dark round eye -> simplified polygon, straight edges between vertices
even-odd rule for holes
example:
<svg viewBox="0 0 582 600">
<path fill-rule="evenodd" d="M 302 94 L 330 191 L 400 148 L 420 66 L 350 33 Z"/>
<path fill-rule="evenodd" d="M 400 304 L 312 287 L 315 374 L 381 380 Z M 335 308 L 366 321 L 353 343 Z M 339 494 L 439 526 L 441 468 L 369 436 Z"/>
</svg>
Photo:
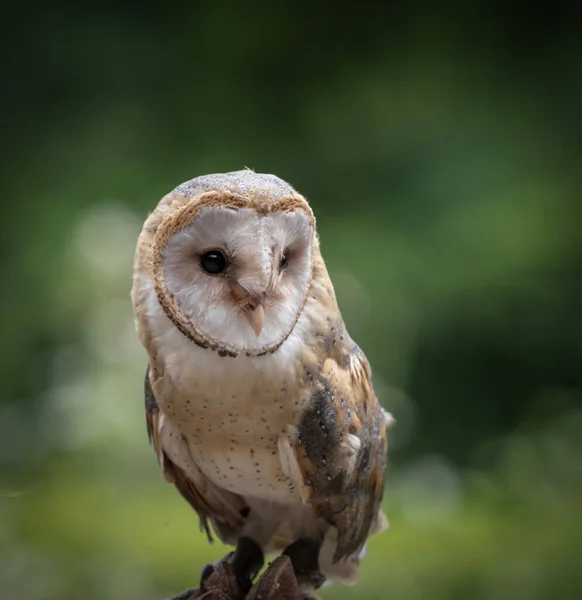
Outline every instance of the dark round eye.
<svg viewBox="0 0 582 600">
<path fill-rule="evenodd" d="M 288 251 L 289 250 L 285 249 L 281 257 L 280 264 L 281 268 L 285 268 L 287 266 L 288 262 Z"/>
<path fill-rule="evenodd" d="M 227 265 L 227 261 L 225 257 L 222 253 L 218 251 L 213 250 L 205 253 L 201 256 L 200 263 L 202 267 L 207 273 L 212 274 L 220 274 L 225 270 Z"/>
</svg>

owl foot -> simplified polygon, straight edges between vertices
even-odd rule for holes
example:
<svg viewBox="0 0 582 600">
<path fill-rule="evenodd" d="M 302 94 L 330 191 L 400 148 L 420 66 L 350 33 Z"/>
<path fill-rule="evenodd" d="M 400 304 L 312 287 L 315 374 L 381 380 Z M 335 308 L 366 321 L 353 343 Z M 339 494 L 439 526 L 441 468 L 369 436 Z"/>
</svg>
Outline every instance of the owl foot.
<svg viewBox="0 0 582 600">
<path fill-rule="evenodd" d="M 244 600 L 303 600 L 304 597 L 300 589 L 289 557 L 281 555 L 271 563 L 262 576 L 254 585 Z"/>
<path fill-rule="evenodd" d="M 300 587 L 289 556 L 281 555 L 270 564 L 262 575 L 254 584 L 247 594 L 240 589 L 230 561 L 235 553 L 230 553 L 214 565 L 207 565 L 203 571 L 199 588 L 187 590 L 171 600 L 305 600 L 319 600 L 315 595 Z"/>
<path fill-rule="evenodd" d="M 243 600 L 251 588 L 253 580 L 264 563 L 264 557 L 261 549 L 252 539 L 243 537 L 239 539 L 235 552 L 231 552 L 214 564 L 207 564 L 202 571 L 198 588 L 187 590 L 171 600 L 194 600 L 201 597 L 207 600 Z"/>
<path fill-rule="evenodd" d="M 247 537 L 240 537 L 234 552 L 229 554 L 225 559 L 230 565 L 238 583 L 239 589 L 245 596 L 252 587 L 252 582 L 264 564 L 264 555 L 260 546 L 253 540 Z"/>
<path fill-rule="evenodd" d="M 170 600 L 194 600 L 203 598 L 206 600 L 239 600 L 245 596 L 239 593 L 237 581 L 231 566 L 225 561 L 233 554 L 231 553 L 215 564 L 207 564 L 203 569 L 201 574 L 199 587 L 194 589 L 189 589 L 174 597 Z"/>
<path fill-rule="evenodd" d="M 299 539 L 291 544 L 282 553 L 290 558 L 298 583 L 304 594 L 305 599 L 310 600 L 316 597 L 311 592 L 321 587 L 327 578 L 320 572 L 318 559 L 321 543 L 307 539 Z"/>
</svg>

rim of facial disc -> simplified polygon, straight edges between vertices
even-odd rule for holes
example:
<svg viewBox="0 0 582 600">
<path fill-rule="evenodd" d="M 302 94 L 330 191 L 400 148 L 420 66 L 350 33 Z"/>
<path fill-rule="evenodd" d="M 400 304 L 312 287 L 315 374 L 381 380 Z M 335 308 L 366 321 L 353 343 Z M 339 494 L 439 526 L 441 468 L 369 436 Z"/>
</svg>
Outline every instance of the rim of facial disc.
<svg viewBox="0 0 582 600">
<path fill-rule="evenodd" d="M 286 196 L 273 200 L 263 194 L 244 196 L 228 191 L 215 190 L 203 193 L 188 199 L 186 203 L 174 212 L 165 216 L 155 232 L 152 251 L 154 289 L 159 303 L 166 315 L 183 335 L 198 346 L 215 351 L 221 356 L 235 357 L 243 353 L 248 356 L 260 356 L 275 352 L 289 337 L 303 311 L 313 281 L 313 259 L 311 263 L 311 270 L 309 280 L 298 311 L 288 330 L 276 344 L 267 345 L 251 350 L 246 350 L 222 343 L 204 334 L 196 325 L 182 314 L 174 295 L 167 287 L 164 277 L 164 270 L 162 253 L 170 238 L 192 223 L 203 209 L 210 206 L 218 206 L 235 210 L 250 208 L 263 215 L 276 212 L 303 210 L 309 217 L 312 228 L 312 252 L 315 235 L 315 218 L 313 212 L 305 199 L 299 194 Z"/>
</svg>

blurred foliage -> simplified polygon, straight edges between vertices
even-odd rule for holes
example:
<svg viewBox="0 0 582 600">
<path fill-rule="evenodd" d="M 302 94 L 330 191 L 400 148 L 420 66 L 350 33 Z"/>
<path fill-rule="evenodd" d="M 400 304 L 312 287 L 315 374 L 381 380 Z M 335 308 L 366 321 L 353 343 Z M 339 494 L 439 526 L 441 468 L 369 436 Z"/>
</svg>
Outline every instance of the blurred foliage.
<svg viewBox="0 0 582 600">
<path fill-rule="evenodd" d="M 369 356 L 383 404 L 396 415 L 385 503 L 392 529 L 372 540 L 357 588 L 330 587 L 321 593 L 325 598 L 538 599 L 582 596 L 582 405 L 582 283 L 581 186 L 582 16 L 579 5 L 559 1 L 542 8 L 520 2 L 377 4 L 283 2 L 96 3 L 32 3 L 24 1 L 2 5 L 2 204 L 0 324 L 0 597 L 33 600 L 159 599 L 196 583 L 201 565 L 222 556 L 224 547 L 208 546 L 190 509 L 160 475 L 146 437 L 141 395 L 145 356 L 134 334 L 129 294 L 134 243 L 147 212 L 175 185 L 200 174 L 250 167 L 284 177 L 308 198 L 317 214 L 323 249 L 349 330 Z"/>
</svg>

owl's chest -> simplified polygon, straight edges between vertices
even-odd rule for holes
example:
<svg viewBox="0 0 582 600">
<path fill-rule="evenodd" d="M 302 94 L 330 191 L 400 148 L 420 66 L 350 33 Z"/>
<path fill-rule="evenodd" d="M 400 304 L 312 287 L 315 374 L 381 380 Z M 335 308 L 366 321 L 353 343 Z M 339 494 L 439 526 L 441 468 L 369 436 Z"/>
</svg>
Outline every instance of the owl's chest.
<svg viewBox="0 0 582 600">
<path fill-rule="evenodd" d="M 241 495 L 267 497 L 273 500 L 286 501 L 297 493 L 291 482 L 282 471 L 278 451 L 278 439 L 294 421 L 305 400 L 293 372 L 288 369 L 262 369 L 251 363 L 235 363 L 225 364 L 221 370 L 200 366 L 176 378 L 172 393 L 163 395 L 162 410 L 177 428 L 187 445 L 191 457 L 204 474 L 219 486 Z"/>
</svg>

